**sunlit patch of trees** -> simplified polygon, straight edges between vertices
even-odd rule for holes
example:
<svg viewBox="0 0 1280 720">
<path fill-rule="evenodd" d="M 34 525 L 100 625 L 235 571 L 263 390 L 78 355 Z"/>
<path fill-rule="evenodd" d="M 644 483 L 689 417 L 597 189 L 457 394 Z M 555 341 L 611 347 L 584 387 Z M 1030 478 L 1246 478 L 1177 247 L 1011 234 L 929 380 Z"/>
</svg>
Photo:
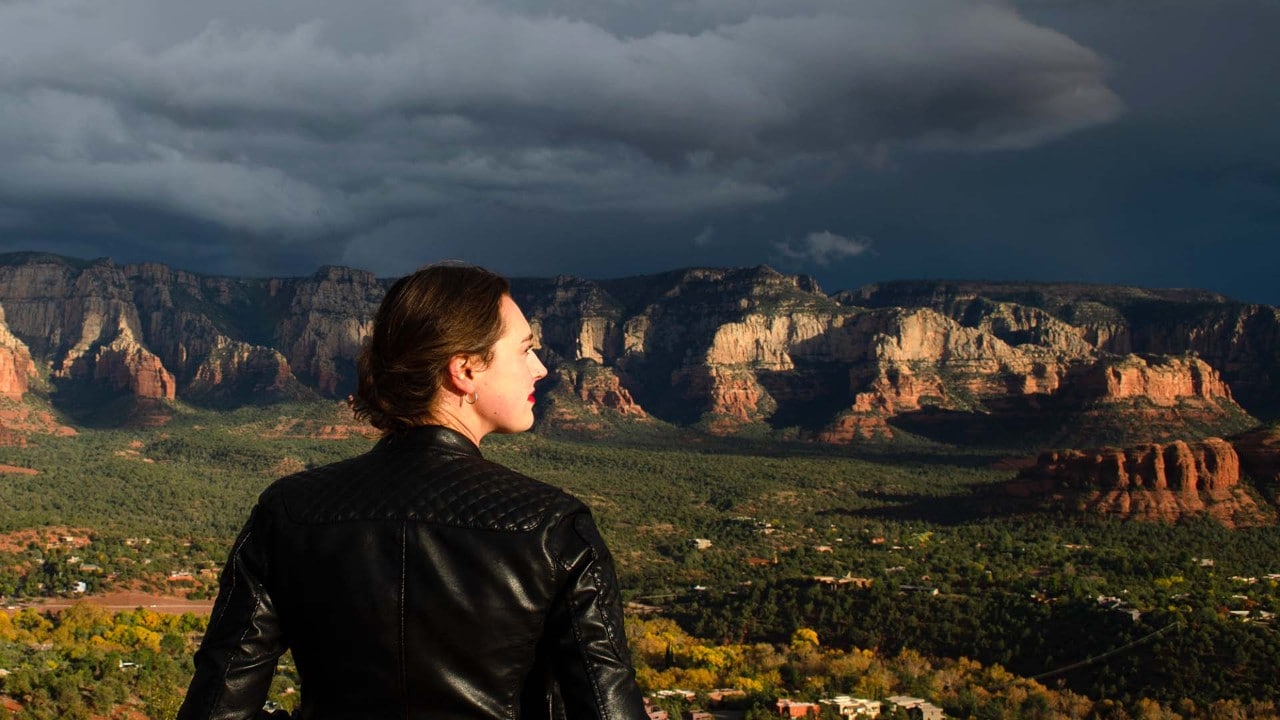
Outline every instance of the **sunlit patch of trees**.
<svg viewBox="0 0 1280 720">
<path fill-rule="evenodd" d="M 5 705 L 19 707 L 16 712 L 0 708 L 0 714 L 27 720 L 87 720 L 92 717 L 142 716 L 157 719 L 175 716 L 192 673 L 192 653 L 207 624 L 206 618 L 189 613 L 178 615 L 160 613 L 144 608 L 114 613 L 88 603 L 80 603 L 53 615 L 30 609 L 0 613 L 0 694 L 7 698 Z M 296 705 L 295 680 L 287 655 L 272 689 L 272 702 L 289 709 Z"/>
<path fill-rule="evenodd" d="M 707 706 L 712 689 L 733 688 L 746 693 L 732 702 L 746 709 L 747 720 L 777 717 L 772 703 L 778 696 L 811 701 L 843 694 L 875 700 L 901 694 L 925 698 L 942 707 L 948 717 L 990 720 L 1072 720 L 1091 717 L 1115 720 L 1229 720 L 1276 717 L 1277 707 L 1272 699 L 1228 699 L 1199 704 L 1189 698 L 1167 703 L 1143 697 L 1128 703 L 1110 699 L 1097 700 L 1013 674 L 998 664 L 986 665 L 966 657 L 933 659 L 907 647 L 890 654 L 873 649 L 824 647 L 816 630 L 802 626 L 794 631 L 787 643 L 718 644 L 692 637 L 670 619 L 633 619 L 628 625 L 638 681 L 648 691 L 681 689 L 696 692 L 695 705 Z M 672 711 L 681 711 L 689 704 L 680 697 L 661 701 Z M 822 717 L 836 717 L 828 708 Z"/>
</svg>

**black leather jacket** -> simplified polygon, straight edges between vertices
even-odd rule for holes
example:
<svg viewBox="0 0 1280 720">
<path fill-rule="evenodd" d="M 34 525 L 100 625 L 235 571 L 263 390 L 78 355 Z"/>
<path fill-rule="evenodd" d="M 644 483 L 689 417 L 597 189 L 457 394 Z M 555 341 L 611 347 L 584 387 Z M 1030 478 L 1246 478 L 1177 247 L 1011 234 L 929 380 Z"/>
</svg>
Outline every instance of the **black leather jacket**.
<svg viewBox="0 0 1280 720">
<path fill-rule="evenodd" d="M 600 718 L 633 720 L 646 717 L 629 658 L 613 562 L 586 507 L 572 496 L 483 459 L 477 447 L 453 430 L 429 425 L 387 436 L 365 455 L 280 479 L 264 492 L 231 551 L 205 639 L 195 657 L 196 671 L 178 718 L 183 720 L 266 717 L 262 708 L 279 655 L 291 648 L 301 678 L 300 717 L 306 719 L 367 718 Z"/>
</svg>

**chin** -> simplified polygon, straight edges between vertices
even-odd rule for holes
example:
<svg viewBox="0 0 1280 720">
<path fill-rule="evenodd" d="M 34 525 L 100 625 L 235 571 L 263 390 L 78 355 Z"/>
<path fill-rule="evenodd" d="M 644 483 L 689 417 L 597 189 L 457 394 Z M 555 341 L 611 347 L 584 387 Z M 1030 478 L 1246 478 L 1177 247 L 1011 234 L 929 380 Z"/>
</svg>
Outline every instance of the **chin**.
<svg viewBox="0 0 1280 720">
<path fill-rule="evenodd" d="M 525 432 L 531 430 L 534 424 L 534 420 L 530 418 L 527 423 L 513 424 L 513 425 L 496 429 L 494 432 L 501 434 L 513 434 Z"/>
</svg>

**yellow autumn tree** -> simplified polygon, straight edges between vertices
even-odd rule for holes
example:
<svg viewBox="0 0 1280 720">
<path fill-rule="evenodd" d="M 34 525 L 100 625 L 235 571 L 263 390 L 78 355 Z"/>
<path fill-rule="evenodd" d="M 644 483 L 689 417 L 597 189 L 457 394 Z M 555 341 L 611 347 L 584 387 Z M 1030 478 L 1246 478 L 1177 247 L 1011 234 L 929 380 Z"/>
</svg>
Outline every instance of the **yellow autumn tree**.
<svg viewBox="0 0 1280 720">
<path fill-rule="evenodd" d="M 791 638 L 791 647 L 794 649 L 805 646 L 816 647 L 820 646 L 819 637 L 816 631 L 810 628 L 802 627 L 795 630 Z"/>
<path fill-rule="evenodd" d="M 15 626 L 9 613 L 0 611 L 0 640 L 12 642 L 16 640 L 18 636 L 18 630 Z"/>
</svg>

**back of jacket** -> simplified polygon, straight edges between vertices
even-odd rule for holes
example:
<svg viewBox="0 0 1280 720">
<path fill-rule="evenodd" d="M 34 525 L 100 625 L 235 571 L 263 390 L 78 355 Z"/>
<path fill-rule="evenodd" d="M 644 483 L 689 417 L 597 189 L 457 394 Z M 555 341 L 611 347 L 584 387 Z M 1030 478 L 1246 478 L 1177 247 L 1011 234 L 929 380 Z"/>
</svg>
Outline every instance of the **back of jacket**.
<svg viewBox="0 0 1280 720">
<path fill-rule="evenodd" d="M 302 681 L 301 718 L 545 718 L 644 718 L 626 648 L 617 584 L 610 558 L 586 508 L 571 496 L 484 460 L 470 441 L 446 428 L 424 427 L 389 436 L 364 456 L 278 480 L 264 494 L 232 551 L 206 638 L 196 658 L 197 671 L 179 718 L 255 717 L 259 712 L 279 653 L 291 647 Z"/>
</svg>

